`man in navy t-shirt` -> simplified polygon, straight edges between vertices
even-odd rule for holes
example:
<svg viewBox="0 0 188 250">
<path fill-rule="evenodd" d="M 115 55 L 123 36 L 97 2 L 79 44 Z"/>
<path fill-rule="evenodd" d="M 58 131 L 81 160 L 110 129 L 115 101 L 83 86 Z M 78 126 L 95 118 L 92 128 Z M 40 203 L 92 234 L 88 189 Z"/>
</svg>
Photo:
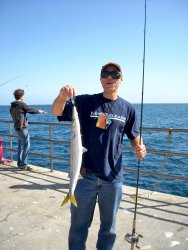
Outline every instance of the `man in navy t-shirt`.
<svg viewBox="0 0 188 250">
<path fill-rule="evenodd" d="M 66 99 L 75 98 L 75 105 L 77 109 L 80 123 L 83 147 L 88 150 L 83 153 L 80 173 L 81 177 L 78 181 L 75 192 L 75 196 L 78 203 L 78 208 L 71 204 L 71 225 L 69 233 L 69 250 L 84 250 L 88 233 L 88 229 L 91 224 L 96 203 L 98 201 L 101 223 L 96 247 L 100 250 L 112 249 L 115 242 L 116 235 L 115 230 L 116 215 L 120 204 L 122 193 L 123 172 L 121 167 L 122 157 L 122 144 L 124 133 L 128 137 L 138 159 L 143 158 L 146 153 L 146 149 L 139 135 L 139 129 L 135 109 L 130 103 L 118 96 L 118 88 L 122 81 L 122 71 L 120 65 L 110 62 L 102 67 L 100 78 L 103 89 L 103 93 L 91 95 L 80 95 L 76 96 L 75 88 L 71 85 L 64 86 L 55 100 L 52 106 L 52 113 L 58 116 L 58 121 L 72 121 L 72 103 Z"/>
</svg>

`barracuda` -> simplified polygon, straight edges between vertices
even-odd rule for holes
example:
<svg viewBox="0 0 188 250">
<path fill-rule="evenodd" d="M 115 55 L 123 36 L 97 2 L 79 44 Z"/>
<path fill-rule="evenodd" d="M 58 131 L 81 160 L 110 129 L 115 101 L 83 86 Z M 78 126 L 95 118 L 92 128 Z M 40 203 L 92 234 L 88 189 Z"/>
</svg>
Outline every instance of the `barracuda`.
<svg viewBox="0 0 188 250">
<path fill-rule="evenodd" d="M 83 152 L 87 151 L 86 149 L 82 147 L 81 135 L 80 130 L 80 124 L 77 111 L 75 106 L 73 106 L 72 122 L 71 141 L 71 147 L 70 166 L 70 176 L 69 193 L 65 198 L 62 203 L 61 206 L 62 206 L 68 202 L 70 199 L 70 202 L 77 207 L 77 203 L 76 199 L 74 195 L 74 190 L 75 190 L 81 167 L 82 157 Z"/>
</svg>

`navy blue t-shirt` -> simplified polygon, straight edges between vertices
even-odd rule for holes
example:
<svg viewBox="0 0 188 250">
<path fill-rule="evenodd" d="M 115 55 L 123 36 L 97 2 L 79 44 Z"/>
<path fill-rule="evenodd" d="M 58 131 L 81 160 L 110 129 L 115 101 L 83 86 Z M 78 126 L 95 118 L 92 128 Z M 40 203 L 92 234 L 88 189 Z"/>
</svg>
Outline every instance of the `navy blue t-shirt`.
<svg viewBox="0 0 188 250">
<path fill-rule="evenodd" d="M 123 135 L 126 134 L 129 139 L 133 139 L 139 135 L 139 128 L 135 110 L 132 104 L 119 97 L 115 100 L 111 100 L 104 98 L 102 93 L 98 94 L 90 95 L 82 95 L 76 96 L 75 103 L 78 113 L 80 122 L 82 139 L 82 144 L 88 151 L 83 153 L 82 162 L 82 167 L 87 169 L 101 179 L 111 182 L 123 182 L 123 172 L 121 167 L 122 157 L 122 145 Z M 59 121 L 72 121 L 72 102 L 67 101 L 62 117 L 58 117 Z M 106 116 L 105 128 L 101 128 L 98 121 L 102 115 L 104 119 Z"/>
</svg>

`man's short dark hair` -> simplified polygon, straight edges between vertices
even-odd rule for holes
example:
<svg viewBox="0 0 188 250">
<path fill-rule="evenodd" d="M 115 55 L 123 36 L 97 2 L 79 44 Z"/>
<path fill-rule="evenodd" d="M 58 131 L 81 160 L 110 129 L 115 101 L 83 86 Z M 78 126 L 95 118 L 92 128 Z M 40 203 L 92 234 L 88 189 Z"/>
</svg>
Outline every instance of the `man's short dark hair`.
<svg viewBox="0 0 188 250">
<path fill-rule="evenodd" d="M 16 89 L 13 94 L 14 94 L 15 99 L 17 100 L 21 99 L 21 98 L 24 94 L 24 90 L 20 89 Z"/>
</svg>

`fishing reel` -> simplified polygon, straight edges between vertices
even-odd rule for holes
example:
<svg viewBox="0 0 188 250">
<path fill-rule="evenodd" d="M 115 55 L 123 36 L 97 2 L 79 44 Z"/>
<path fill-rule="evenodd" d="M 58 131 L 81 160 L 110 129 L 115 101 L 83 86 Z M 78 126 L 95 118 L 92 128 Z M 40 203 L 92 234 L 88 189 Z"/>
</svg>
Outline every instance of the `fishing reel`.
<svg viewBox="0 0 188 250">
<path fill-rule="evenodd" d="M 127 233 L 125 236 L 125 239 L 131 244 L 136 244 L 136 246 L 139 250 L 140 248 L 138 245 L 139 239 L 140 237 L 143 238 L 143 236 L 139 234 L 135 233 L 131 234 Z"/>
</svg>

